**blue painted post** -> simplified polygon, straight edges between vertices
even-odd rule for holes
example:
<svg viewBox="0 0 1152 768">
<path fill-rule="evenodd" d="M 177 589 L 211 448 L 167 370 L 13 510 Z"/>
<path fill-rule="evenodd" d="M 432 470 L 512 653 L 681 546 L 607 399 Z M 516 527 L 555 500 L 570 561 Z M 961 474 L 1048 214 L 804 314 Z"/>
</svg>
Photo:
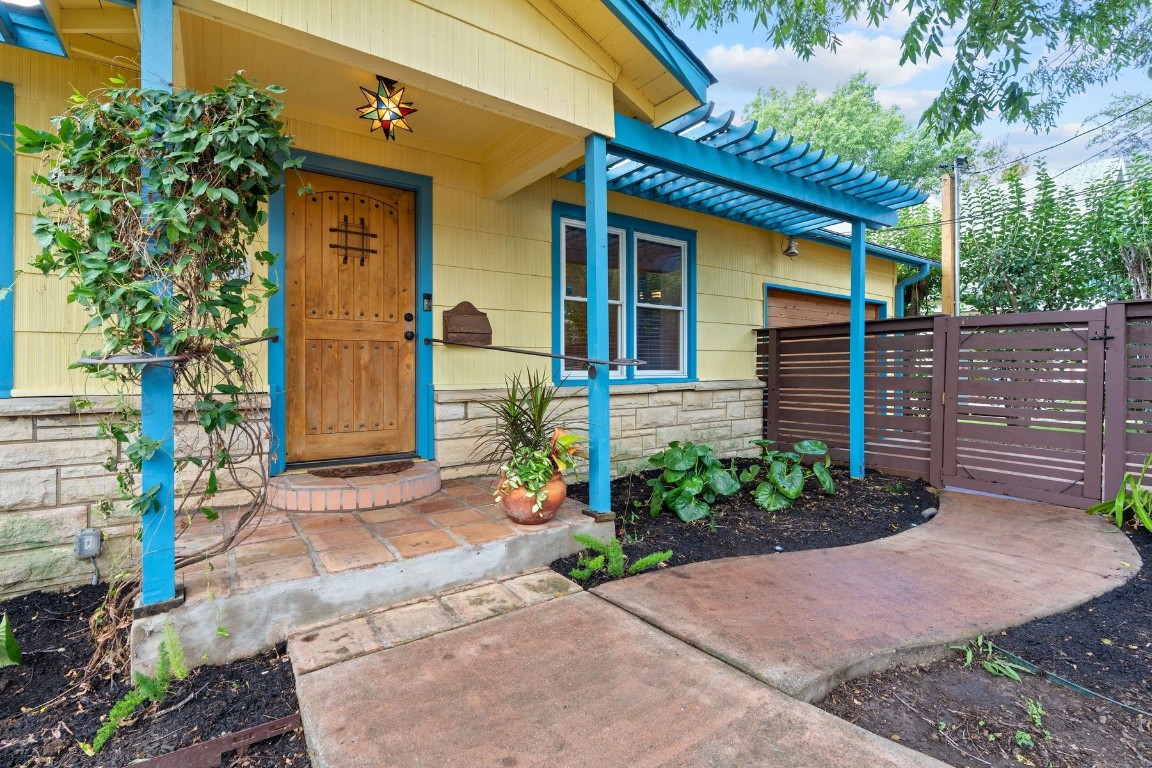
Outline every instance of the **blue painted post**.
<svg viewBox="0 0 1152 768">
<path fill-rule="evenodd" d="M 853 478 L 862 478 L 865 473 L 865 344 L 866 268 L 865 223 L 856 219 L 852 223 L 849 357 L 849 439 L 850 473 Z"/>
<path fill-rule="evenodd" d="M 14 91 L 12 83 L 0 82 L 0 292 L 15 282 L 15 256 L 14 250 L 15 220 Z M 15 299 L 14 294 L 0 300 L 0 399 L 10 397 L 14 382 L 14 369 Z"/>
<path fill-rule="evenodd" d="M 587 258 L 588 357 L 595 359 L 609 360 L 609 320 L 607 190 L 607 161 L 606 141 L 603 136 L 594 134 L 587 137 L 585 143 L 585 175 Z M 605 514 L 611 512 L 610 471 L 610 420 L 609 365 L 595 365 L 589 372 L 588 396 L 590 456 L 589 483 L 589 509 L 596 514 Z"/>
<path fill-rule="evenodd" d="M 169 365 L 148 365 L 143 372 L 141 382 L 142 434 L 160 442 L 161 446 L 142 466 L 143 489 L 159 488 L 156 507 L 142 515 L 142 603 L 147 606 L 175 598 L 174 443 L 174 374 Z M 141 54 L 141 85 L 149 89 L 170 89 L 173 71 L 172 42 L 173 0 L 140 0 Z"/>
</svg>

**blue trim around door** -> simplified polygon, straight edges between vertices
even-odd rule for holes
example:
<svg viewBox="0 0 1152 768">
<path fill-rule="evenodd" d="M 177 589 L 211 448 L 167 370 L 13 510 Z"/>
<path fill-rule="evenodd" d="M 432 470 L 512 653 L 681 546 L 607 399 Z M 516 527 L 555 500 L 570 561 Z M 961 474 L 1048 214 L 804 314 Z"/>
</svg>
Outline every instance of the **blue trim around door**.
<svg viewBox="0 0 1152 768">
<path fill-rule="evenodd" d="M 796 287 L 788 285 L 765 282 L 762 289 L 763 303 L 763 327 L 768 328 L 768 290 L 778 290 L 828 298 L 840 299 L 850 302 L 852 297 L 848 294 L 843 294 Z M 888 306 L 886 301 L 874 299 L 865 299 L 865 305 L 874 305 L 878 307 L 878 319 L 888 319 Z"/>
<path fill-rule="evenodd" d="M 15 186 L 14 125 L 15 119 L 14 86 L 7 82 L 0 82 L 0 290 L 10 288 L 15 280 Z M 15 295 L 11 293 L 0 301 L 0 399 L 9 398 L 14 385 L 14 371 Z"/>
<path fill-rule="evenodd" d="M 303 170 L 414 191 L 415 195 L 416 279 L 416 422 L 416 450 L 420 458 L 435 459 L 435 427 L 432 347 L 423 341 L 433 336 L 432 287 L 432 232 L 433 180 L 429 177 L 311 152 L 293 151 L 293 155 L 304 159 Z M 279 339 L 269 345 L 268 373 L 273 441 L 272 475 L 281 474 L 285 468 L 284 436 L 286 428 L 286 355 L 283 257 L 286 252 L 286 193 L 296 194 L 290 174 L 286 188 L 274 194 L 269 203 L 269 250 L 280 256 L 270 271 L 270 279 L 282 288 L 269 302 L 269 326 L 277 330 Z"/>
</svg>

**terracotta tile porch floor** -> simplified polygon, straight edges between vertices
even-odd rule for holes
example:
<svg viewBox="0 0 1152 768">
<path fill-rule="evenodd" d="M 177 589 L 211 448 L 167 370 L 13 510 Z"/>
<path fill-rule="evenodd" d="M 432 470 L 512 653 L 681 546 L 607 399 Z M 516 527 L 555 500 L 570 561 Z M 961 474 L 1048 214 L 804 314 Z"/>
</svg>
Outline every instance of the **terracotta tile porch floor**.
<svg viewBox="0 0 1152 768">
<path fill-rule="evenodd" d="M 177 575 L 189 603 L 295 580 L 412 560 L 433 553 L 459 548 L 475 548 L 493 542 L 588 523 L 583 503 L 567 500 L 551 522 L 529 527 L 511 522 L 493 500 L 494 477 L 446 480 L 438 493 L 404 505 L 343 512 L 291 512 L 269 509 L 245 540 L 226 554 L 181 570 Z M 177 537 L 177 556 L 219 540 L 230 521 L 226 511 L 216 523 L 197 521 Z"/>
</svg>

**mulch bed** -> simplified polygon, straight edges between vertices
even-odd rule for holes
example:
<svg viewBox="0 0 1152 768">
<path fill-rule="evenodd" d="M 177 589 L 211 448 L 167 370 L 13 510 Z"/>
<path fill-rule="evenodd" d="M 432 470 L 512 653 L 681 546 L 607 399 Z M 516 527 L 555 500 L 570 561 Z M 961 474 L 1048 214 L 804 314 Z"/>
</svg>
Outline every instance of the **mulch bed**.
<svg viewBox="0 0 1152 768">
<path fill-rule="evenodd" d="M 841 685 L 819 706 L 864 728 L 955 765 L 1132 767 L 1152 765 L 1152 719 L 1037 677 L 1023 675 L 1020 682 L 989 675 L 976 663 L 965 669 L 959 654 L 926 666 L 891 670 Z M 1078 685 L 1134 707 L 1152 712 L 1152 533 L 1128 531 L 1141 556 L 1144 566 L 1127 584 L 1073 610 L 1025 624 L 990 638 L 996 645 Z M 1046 714 L 1037 728 L 1026 712 L 1026 700 L 1038 701 Z M 1016 730 L 1023 730 L 1033 746 L 1017 744 Z"/>
<path fill-rule="evenodd" d="M 25 664 L 0 670 L 0 765 L 27 768 L 50 766 L 120 767 L 297 712 L 292 666 L 283 648 L 223 666 L 202 666 L 182 681 L 174 681 L 164 702 L 139 709 L 136 720 L 120 727 L 96 756 L 89 758 L 80 751 L 76 742 L 90 742 L 111 706 L 129 690 L 123 679 L 96 679 L 79 688 L 69 688 L 93 651 L 87 621 L 108 590 L 103 584 L 54 593 L 37 592 L 0 603 L 0 612 L 7 612 L 25 656 Z M 296 731 L 250 747 L 246 756 L 227 755 L 222 766 L 305 768 L 310 766 L 302 733 Z M 43 705 L 69 692 L 65 699 L 39 712 Z"/>
<path fill-rule="evenodd" d="M 612 497 L 618 535 L 624 538 L 627 563 L 651 553 L 671 549 L 674 554 L 666 565 L 671 566 L 728 557 L 844 546 L 890 536 L 926 522 L 921 512 L 938 504 L 937 496 L 923 481 L 899 478 L 869 471 L 864 479 L 852 479 L 845 468 L 833 466 L 831 470 L 837 486 L 836 495 L 826 495 L 810 480 L 804 494 L 785 510 L 769 513 L 755 505 L 750 493 L 756 481 L 730 497 L 721 497 L 713 506 L 712 516 L 687 525 L 668 509 L 656 518 L 649 517 L 647 503 L 650 493 L 646 480 L 659 474 L 658 470 L 621 477 L 612 482 Z M 566 576 L 577 563 L 577 555 L 552 562 L 552 569 Z M 587 502 L 587 482 L 569 486 L 568 497 Z M 605 581 L 595 576 L 583 585 L 589 589 Z M 755 461 L 738 459 L 736 468 L 743 470 Z"/>
</svg>

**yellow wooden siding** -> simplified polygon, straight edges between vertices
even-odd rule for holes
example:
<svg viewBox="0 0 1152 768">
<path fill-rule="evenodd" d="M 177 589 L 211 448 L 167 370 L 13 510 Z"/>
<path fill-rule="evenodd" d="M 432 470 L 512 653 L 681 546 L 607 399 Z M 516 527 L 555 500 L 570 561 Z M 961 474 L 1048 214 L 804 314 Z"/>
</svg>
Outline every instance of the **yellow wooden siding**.
<svg viewBox="0 0 1152 768">
<path fill-rule="evenodd" d="M 43 170 L 39 158 L 19 154 L 16 159 L 14 260 L 17 270 L 25 270 L 17 279 L 13 295 L 6 300 L 14 302 L 14 395 L 69 394 L 95 394 L 103 391 L 100 382 L 89 383 L 85 375 L 67 368 L 84 350 L 99 346 L 93 335 L 80 336 L 87 319 L 81 309 L 66 302 L 68 285 L 57 278 L 44 276 L 29 267 L 38 249 L 32 234 L 33 216 L 39 205 L 30 176 Z M 14 84 L 17 123 L 48 129 L 51 117 L 60 113 L 75 88 L 83 92 L 97 88 L 115 73 L 134 74 L 124 69 L 79 59 L 63 59 L 0 44 L 0 78 Z"/>
<path fill-rule="evenodd" d="M 491 0 L 482 3 L 453 0 L 363 0 L 353 3 L 287 3 L 282 0 L 179 0 L 181 8 L 262 34 L 345 63 L 379 67 L 382 73 L 433 93 L 458 98 L 546 129 L 579 136 L 590 130 L 609 135 L 613 129 L 613 83 L 617 72 L 606 72 L 600 61 L 525 0 Z"/>
<path fill-rule="evenodd" d="M 341 121 L 293 107 L 290 100 L 287 123 L 298 148 L 382 167 L 424 175 L 433 178 L 434 324 L 430 334 L 441 335 L 443 310 L 468 300 L 491 316 L 496 343 L 550 352 L 552 344 L 552 202 L 557 199 L 582 205 L 584 186 L 547 177 L 497 202 L 484 196 L 493 181 L 482 152 L 453 157 L 429 143 L 388 142 L 368 133 L 356 120 Z M 753 329 L 761 324 L 763 282 L 847 294 L 849 257 L 845 251 L 801 240 L 801 255 L 792 261 L 781 255 L 782 240 L 773 233 L 613 193 L 609 205 L 614 212 L 692 229 L 698 232 L 698 370 L 701 380 L 742 379 L 754 376 Z M 84 315 L 64 305 L 65 287 L 54 278 L 24 275 L 17 290 L 17 394 L 84 394 L 87 386 L 66 370 L 85 345 L 75 339 Z M 83 89 L 96 87 L 112 70 L 105 66 L 54 59 L 0 47 L 0 66 L 17 81 L 17 120 L 42 125 L 65 104 L 71 82 Z M 437 347 L 434 353 L 435 385 L 444 389 L 499 386 L 507 371 L 540 364 L 528 358 L 490 352 Z M 20 158 L 17 264 L 24 264 L 36 251 L 29 232 L 34 204 L 28 179 L 37 161 Z M 895 272 L 890 262 L 869 262 L 869 297 L 891 299 Z"/>
</svg>

